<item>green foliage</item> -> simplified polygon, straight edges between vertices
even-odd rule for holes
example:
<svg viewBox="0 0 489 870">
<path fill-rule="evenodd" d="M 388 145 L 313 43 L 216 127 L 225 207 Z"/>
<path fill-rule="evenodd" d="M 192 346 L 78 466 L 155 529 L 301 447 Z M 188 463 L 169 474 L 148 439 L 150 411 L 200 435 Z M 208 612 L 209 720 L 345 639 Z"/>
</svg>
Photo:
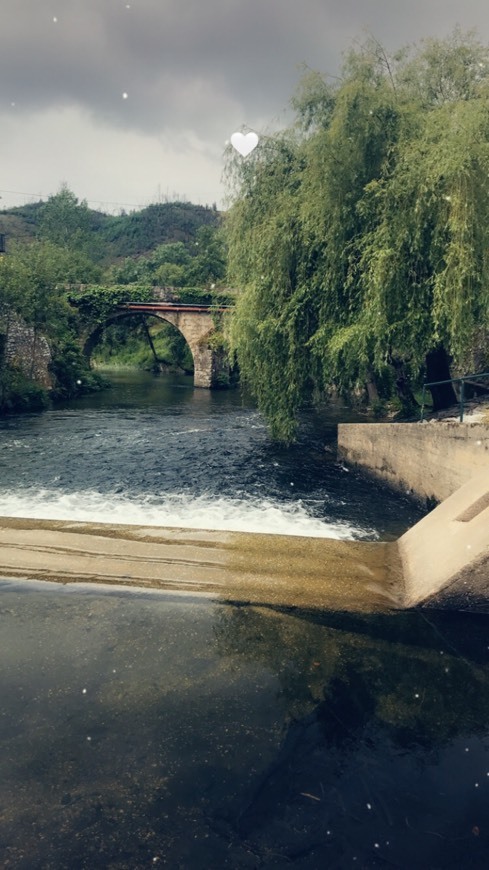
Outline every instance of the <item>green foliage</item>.
<svg viewBox="0 0 489 870">
<path fill-rule="evenodd" d="M 234 199 L 226 223 L 231 283 L 243 288 L 232 329 L 232 341 L 243 376 L 268 418 L 272 433 L 288 441 L 293 435 L 297 411 L 304 400 L 330 383 L 343 391 L 357 391 L 368 382 L 383 380 L 390 365 L 396 373 L 390 378 L 407 408 L 414 400 L 412 393 L 430 351 L 441 346 L 458 362 L 467 357 L 467 349 L 480 340 L 481 325 L 489 323 L 489 52 L 470 35 L 465 38 L 458 30 L 446 41 L 428 40 L 414 56 L 405 51 L 391 59 L 375 39 L 347 55 L 342 78 L 331 85 L 308 72 L 294 102 L 298 122 L 290 131 L 262 139 L 258 148 L 244 161 L 229 154 L 227 174 Z"/>
<path fill-rule="evenodd" d="M 185 268 L 183 265 L 167 262 L 157 267 L 154 274 L 155 281 L 157 286 L 163 286 L 182 287 L 185 283 Z"/>
<path fill-rule="evenodd" d="M 0 370 L 0 414 L 31 412 L 44 410 L 50 404 L 47 391 L 31 380 L 26 377 L 23 373 L 12 367 L 1 365 Z"/>
<path fill-rule="evenodd" d="M 224 238 L 221 232 L 209 226 L 201 226 L 197 231 L 194 246 L 198 249 L 186 267 L 184 279 L 186 284 L 195 284 L 209 286 L 222 280 L 226 273 L 226 254 Z"/>
<path fill-rule="evenodd" d="M 145 326 L 144 318 L 134 324 L 134 316 L 127 320 L 119 320 L 107 326 L 104 330 L 100 341 L 95 348 L 92 357 L 97 366 L 142 368 L 148 370 L 174 369 L 193 372 L 193 360 L 190 350 L 181 333 L 170 324 L 155 318 L 147 318 Z M 146 326 L 150 335 L 153 348 L 149 344 Z"/>
<path fill-rule="evenodd" d="M 212 227 L 203 226 L 198 229 L 194 241 L 189 245 L 179 242 L 158 245 L 149 255 L 133 258 L 127 258 L 121 263 L 111 266 L 106 273 L 107 283 L 129 284 L 134 283 L 146 283 L 155 286 L 185 287 L 194 285 L 210 287 L 224 278 L 226 271 L 226 255 L 222 233 Z"/>
<path fill-rule="evenodd" d="M 300 147 L 293 134 L 264 141 L 253 162 L 242 165 L 233 160 L 228 170 L 241 180 L 241 193 L 227 219 L 230 280 L 242 289 L 231 328 L 231 347 L 237 351 L 241 376 L 252 390 L 269 421 L 272 436 L 289 440 L 294 430 L 293 416 L 302 400 L 302 388 L 307 378 L 307 361 L 304 346 L 314 312 L 304 291 L 306 278 L 299 255 L 302 245 L 299 210 L 301 181 L 304 168 Z"/>
<path fill-rule="evenodd" d="M 158 245 L 149 255 L 135 259 L 127 258 L 122 262 L 111 267 L 107 272 L 106 277 L 109 283 L 129 284 L 139 282 L 162 286 L 168 285 L 173 286 L 184 286 L 186 271 L 191 261 L 191 257 L 187 247 L 181 242 Z"/>
<path fill-rule="evenodd" d="M 90 225 L 89 209 L 86 202 L 79 203 L 75 195 L 66 185 L 62 185 L 58 193 L 48 198 L 47 202 L 41 207 L 38 228 L 38 234 L 40 239 L 48 241 L 61 247 L 81 248 L 87 241 Z"/>
<path fill-rule="evenodd" d="M 153 290 L 151 286 L 131 284 L 119 286 L 88 285 L 69 291 L 69 301 L 77 310 L 83 324 L 92 326 L 104 323 L 109 315 L 112 314 L 117 305 L 123 302 L 147 302 L 153 299 Z"/>
<path fill-rule="evenodd" d="M 48 336 L 54 338 L 68 329 L 70 310 L 66 296 L 66 286 L 71 281 L 83 281 L 93 273 L 90 265 L 82 255 L 51 243 L 38 241 L 27 245 L 12 245 L 8 255 L 0 259 L 0 306 L 6 311 L 14 310 L 28 323 Z"/>
<path fill-rule="evenodd" d="M 108 387 L 108 383 L 99 373 L 91 371 L 87 361 L 83 354 L 79 344 L 76 340 L 68 338 L 63 342 L 53 347 L 51 370 L 55 377 L 56 385 L 51 396 L 55 399 L 69 399 L 81 394 L 95 392 Z"/>
<path fill-rule="evenodd" d="M 100 387 L 90 372 L 76 341 L 77 322 L 68 300 L 67 282 L 83 280 L 93 274 L 85 256 L 79 252 L 45 241 L 38 241 L 25 245 L 12 245 L 8 255 L 0 259 L 0 330 L 4 335 L 4 345 L 12 319 L 20 318 L 48 339 L 53 355 L 52 371 L 56 379 L 56 386 L 53 392 L 53 397 L 68 397 Z M 0 348 L 0 373 L 2 396 L 1 406 L 4 411 L 43 407 L 47 393 L 20 373 L 6 365 L 3 353 L 4 348 Z"/>
<path fill-rule="evenodd" d="M 480 98 L 483 94 L 483 86 L 489 84 L 489 48 L 478 41 L 474 32 L 464 33 L 457 26 L 451 36 L 445 40 L 427 39 L 422 42 L 422 51 L 410 60 L 408 50 L 398 71 L 399 85 L 412 95 L 423 107 L 430 108 Z"/>
<path fill-rule="evenodd" d="M 217 209 L 181 202 L 155 204 L 141 210 L 118 216 L 113 216 L 89 209 L 85 201 L 79 202 L 75 194 L 63 185 L 59 192 L 44 202 L 35 203 L 0 211 L 0 232 L 7 234 L 7 246 L 17 241 L 24 243 L 38 238 L 72 249 L 82 250 L 88 258 L 107 267 L 111 264 L 124 258 L 139 258 L 163 244 L 181 243 L 191 249 L 200 227 L 217 227 L 221 221 Z M 119 278 L 115 282 L 123 283 Z"/>
<path fill-rule="evenodd" d="M 380 399 L 377 399 L 372 402 L 371 406 L 371 410 L 373 414 L 376 419 L 381 419 L 386 416 L 387 410 L 387 406 L 385 402 Z"/>
<path fill-rule="evenodd" d="M 123 257 L 136 257 L 152 250 L 163 243 L 177 242 L 192 243 L 197 231 L 202 225 L 217 226 L 219 219 L 219 213 L 213 209 L 188 203 L 175 202 L 150 205 L 145 209 L 116 217 L 108 217 L 100 231 L 102 237 L 111 259 Z"/>
</svg>

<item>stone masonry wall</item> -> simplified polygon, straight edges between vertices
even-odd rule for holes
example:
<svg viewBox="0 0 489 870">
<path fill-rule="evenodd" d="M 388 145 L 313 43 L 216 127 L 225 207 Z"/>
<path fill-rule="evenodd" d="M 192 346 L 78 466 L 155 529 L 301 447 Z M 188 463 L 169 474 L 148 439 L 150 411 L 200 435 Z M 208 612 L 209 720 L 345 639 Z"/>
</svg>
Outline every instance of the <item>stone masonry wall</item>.
<svg viewBox="0 0 489 870">
<path fill-rule="evenodd" d="M 53 379 L 48 367 L 52 358 L 48 342 L 44 336 L 35 333 L 34 329 L 21 320 L 17 318 L 10 322 L 8 330 L 5 351 L 6 361 L 20 370 L 27 378 L 31 379 L 44 388 L 49 389 L 53 388 Z"/>
<path fill-rule="evenodd" d="M 358 465 L 399 489 L 411 492 L 421 499 L 442 502 L 472 477 L 489 468 L 489 426 L 481 423 L 437 422 L 436 423 L 340 424 L 338 428 L 338 455 L 347 462 Z"/>
<path fill-rule="evenodd" d="M 215 386 L 225 365 L 219 354 L 212 350 L 208 342 L 215 328 L 212 316 L 206 312 L 166 312 L 160 316 L 174 325 L 184 336 L 190 348 L 194 362 L 194 383 L 195 387 L 211 388 Z"/>
</svg>

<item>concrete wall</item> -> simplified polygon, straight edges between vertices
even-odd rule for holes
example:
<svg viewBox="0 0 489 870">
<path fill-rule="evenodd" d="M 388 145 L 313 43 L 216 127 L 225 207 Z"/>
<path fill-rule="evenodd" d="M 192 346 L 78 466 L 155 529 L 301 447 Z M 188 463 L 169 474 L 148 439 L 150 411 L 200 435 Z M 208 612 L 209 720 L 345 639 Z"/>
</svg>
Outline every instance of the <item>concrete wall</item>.
<svg viewBox="0 0 489 870">
<path fill-rule="evenodd" d="M 411 492 L 421 499 L 442 502 L 475 475 L 489 469 L 489 426 L 481 423 L 435 422 L 437 423 L 343 424 L 338 425 L 338 454 L 345 461 L 359 466 L 399 489 Z"/>
</svg>

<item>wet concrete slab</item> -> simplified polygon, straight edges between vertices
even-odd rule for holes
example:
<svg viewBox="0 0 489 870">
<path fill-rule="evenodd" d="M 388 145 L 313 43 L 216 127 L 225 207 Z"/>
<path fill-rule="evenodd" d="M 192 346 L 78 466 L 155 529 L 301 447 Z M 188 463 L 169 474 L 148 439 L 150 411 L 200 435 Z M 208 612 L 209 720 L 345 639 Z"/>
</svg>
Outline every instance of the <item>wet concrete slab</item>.
<svg viewBox="0 0 489 870">
<path fill-rule="evenodd" d="M 204 594 L 230 601 L 364 612 L 389 610 L 399 607 L 401 602 L 400 564 L 395 543 L 370 543 L 321 538 L 166 528 L 14 518 L 0 518 L 0 576 L 73 583 L 90 582 Z"/>
</svg>

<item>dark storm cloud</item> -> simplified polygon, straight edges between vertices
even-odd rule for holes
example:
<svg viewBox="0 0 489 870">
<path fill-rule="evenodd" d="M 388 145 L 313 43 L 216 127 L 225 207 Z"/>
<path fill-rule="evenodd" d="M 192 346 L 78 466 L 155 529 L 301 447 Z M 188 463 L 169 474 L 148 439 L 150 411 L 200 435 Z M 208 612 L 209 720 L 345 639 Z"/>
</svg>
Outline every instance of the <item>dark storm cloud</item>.
<svg viewBox="0 0 489 870">
<path fill-rule="evenodd" d="M 168 0 L 137 0 L 127 5 L 119 0 L 59 0 L 58 4 L 41 0 L 5 0 L 0 38 L 0 84 L 3 105 L 15 101 L 19 109 L 42 109 L 53 105 L 80 104 L 109 121 L 135 125 L 149 131 L 206 122 L 209 111 L 219 113 L 234 103 L 258 114 L 274 114 L 287 102 L 297 76 L 297 63 L 306 59 L 313 42 L 317 53 L 322 37 L 313 22 L 296 15 L 297 0 Z M 317 23 L 325 16 L 320 4 L 306 2 Z M 128 92 L 128 100 L 121 104 L 122 92 Z"/>
<path fill-rule="evenodd" d="M 487 17 L 485 0 L 466 0 L 463 5 L 455 0 L 412 0 L 409 4 L 396 0 L 132 0 L 3 0 L 0 25 L 0 100 L 3 108 L 15 101 L 17 112 L 39 110 L 54 106 L 80 105 L 105 122 L 151 132 L 182 128 L 215 130 L 218 117 L 231 117 L 238 123 L 251 117 L 272 118 L 284 109 L 297 84 L 301 62 L 325 72 L 337 72 L 341 52 L 367 27 L 392 48 L 427 34 L 445 35 L 458 20 L 463 27 L 484 26 Z"/>
</svg>

